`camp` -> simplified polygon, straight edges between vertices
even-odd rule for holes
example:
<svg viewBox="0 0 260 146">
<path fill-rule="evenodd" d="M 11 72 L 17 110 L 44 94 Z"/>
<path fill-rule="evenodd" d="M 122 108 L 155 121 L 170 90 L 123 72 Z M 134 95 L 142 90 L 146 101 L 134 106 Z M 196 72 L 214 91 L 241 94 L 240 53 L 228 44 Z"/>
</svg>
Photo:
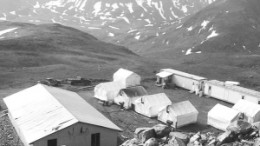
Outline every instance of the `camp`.
<svg viewBox="0 0 260 146">
<path fill-rule="evenodd" d="M 104 82 L 106 83 L 101 83 L 95 86 L 94 91 L 94 97 L 102 101 L 109 102 L 113 103 L 114 102 L 114 98 L 118 95 L 120 90 L 123 88 L 120 82 Z"/>
<path fill-rule="evenodd" d="M 204 94 L 211 97 L 224 101 L 234 104 L 240 100 L 241 99 L 242 99 L 259 104 L 260 102 L 260 92 L 245 88 L 240 86 L 227 84 L 224 82 L 216 80 L 208 80 L 210 81 L 205 81 L 204 86 Z"/>
<path fill-rule="evenodd" d="M 123 87 L 124 88 L 134 86 L 140 85 L 141 79 L 141 77 L 137 74 L 131 71 L 121 68 L 113 74 L 113 81 L 116 82 L 120 82 Z"/>
<path fill-rule="evenodd" d="M 172 126 L 176 128 L 179 127 L 193 123 L 195 123 L 197 122 L 198 114 L 199 113 L 195 107 L 189 102 L 191 101 L 182 101 L 184 102 L 175 103 L 169 106 L 168 106 L 158 114 L 158 120 L 163 122 L 166 123 L 167 121 L 168 120 L 173 121 L 173 125 Z"/>
<path fill-rule="evenodd" d="M 128 109 L 133 106 L 132 105 L 134 101 L 142 96 L 146 95 L 148 94 L 144 87 L 142 86 L 133 86 L 135 87 L 131 87 L 125 88 L 120 90 L 118 95 L 119 96 L 115 97 L 114 102 L 119 105 L 123 104 L 123 107 L 126 109 Z"/>
<path fill-rule="evenodd" d="M 195 92 L 198 94 L 202 89 L 204 80 L 206 80 L 206 78 L 195 75 L 190 74 L 180 71 L 172 69 L 161 69 L 161 71 L 160 72 L 156 74 L 157 78 L 156 85 L 161 86 L 164 84 L 168 84 L 169 86 L 173 85 L 192 91 L 190 92 Z"/>
<path fill-rule="evenodd" d="M 253 103 L 249 101 L 243 100 L 242 99 L 238 101 L 232 108 L 240 112 L 244 113 L 249 123 L 259 122 L 260 120 L 260 105 Z"/>
<path fill-rule="evenodd" d="M 212 126 L 218 129 L 225 131 L 229 124 L 236 120 L 238 117 L 239 113 L 238 111 L 233 109 L 220 104 L 216 104 L 208 113 L 208 119 L 207 124 Z"/>
<path fill-rule="evenodd" d="M 169 105 L 173 104 L 172 103 L 165 93 L 160 93 L 156 94 L 143 96 L 142 97 L 137 99 L 134 103 L 134 107 L 136 112 L 146 116 L 149 117 L 154 117 L 158 116 L 158 113 Z"/>
<path fill-rule="evenodd" d="M 88 146 L 92 145 L 99 146 L 117 146 L 117 138 L 118 132 L 123 131 L 103 115 L 78 95 L 74 92 L 61 89 L 40 84 L 36 85 L 4 98 L 4 101 L 8 109 L 8 115 L 13 126 L 25 146 L 59 146 L 63 145 L 72 146 Z"/>
</svg>

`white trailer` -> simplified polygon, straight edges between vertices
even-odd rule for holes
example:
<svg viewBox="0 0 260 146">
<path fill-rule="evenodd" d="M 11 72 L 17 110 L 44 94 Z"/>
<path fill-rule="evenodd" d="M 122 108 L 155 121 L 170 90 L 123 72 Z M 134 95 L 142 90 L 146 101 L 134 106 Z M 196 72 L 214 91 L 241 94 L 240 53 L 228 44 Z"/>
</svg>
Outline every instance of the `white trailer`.
<svg viewBox="0 0 260 146">
<path fill-rule="evenodd" d="M 209 81 L 205 81 L 204 85 L 204 89 L 203 94 L 220 100 L 228 102 L 233 104 L 237 103 L 240 99 L 243 99 L 248 101 L 253 102 L 257 104 L 260 104 L 260 92 L 245 88 L 240 86 L 225 84 L 225 82 L 223 82 L 215 80 L 211 80 Z"/>
<path fill-rule="evenodd" d="M 166 84 L 170 84 L 189 90 L 193 92 L 197 92 L 198 93 L 201 89 L 202 91 L 204 80 L 205 82 L 206 78 L 199 76 L 190 74 L 180 71 L 172 69 L 161 69 L 161 71 L 160 72 L 156 74 L 157 78 L 157 85 L 158 85 L 162 84 L 166 82 Z"/>
</svg>

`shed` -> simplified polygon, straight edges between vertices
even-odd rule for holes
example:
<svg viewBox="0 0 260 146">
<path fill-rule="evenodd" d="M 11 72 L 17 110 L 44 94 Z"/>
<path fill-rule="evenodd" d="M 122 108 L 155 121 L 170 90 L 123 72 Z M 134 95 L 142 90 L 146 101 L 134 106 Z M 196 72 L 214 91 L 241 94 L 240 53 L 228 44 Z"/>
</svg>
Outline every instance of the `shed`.
<svg viewBox="0 0 260 146">
<path fill-rule="evenodd" d="M 167 121 L 168 120 L 173 121 L 173 127 L 177 128 L 178 127 L 184 126 L 192 123 L 196 123 L 197 122 L 198 114 L 199 113 L 197 109 L 192 105 L 190 101 L 183 101 L 181 102 L 175 103 L 169 106 L 168 106 L 158 114 L 158 120 L 163 122 L 166 123 Z"/>
<path fill-rule="evenodd" d="M 114 100 L 115 103 L 119 105 L 123 103 L 123 105 L 125 109 L 129 109 L 132 105 L 134 101 L 142 96 L 148 95 L 147 91 L 146 90 L 143 86 L 135 86 L 126 88 L 120 90 L 118 95 Z"/>
<path fill-rule="evenodd" d="M 232 108 L 240 112 L 244 113 L 249 123 L 253 123 L 258 122 L 260 121 L 260 105 L 257 104 L 246 100 L 242 100 L 242 99 L 238 101 Z"/>
<path fill-rule="evenodd" d="M 137 74 L 129 70 L 128 70 L 121 68 L 120 69 L 116 71 L 113 75 L 113 81 L 116 82 L 121 82 L 121 84 L 124 88 L 134 86 L 140 85 L 141 79 L 141 77 Z"/>
<path fill-rule="evenodd" d="M 212 126 L 218 129 L 225 131 L 229 124 L 236 120 L 238 117 L 239 113 L 238 111 L 233 109 L 220 104 L 216 104 L 208 113 L 208 119 L 207 124 Z"/>
<path fill-rule="evenodd" d="M 154 117 L 158 116 L 159 112 L 166 108 L 167 106 L 172 104 L 171 100 L 168 97 L 165 93 L 160 93 L 156 94 L 143 96 L 142 97 L 137 99 L 134 103 L 134 107 L 136 112 L 146 116 L 149 117 Z"/>
<path fill-rule="evenodd" d="M 197 94 L 200 90 L 202 90 L 204 80 L 206 80 L 206 78 L 199 76 L 191 74 L 176 70 L 172 69 L 161 69 L 161 71 L 160 72 L 156 74 L 157 78 L 157 83 L 155 84 L 159 85 L 163 83 L 164 82 L 166 82 L 166 84 L 172 84 L 179 87 L 189 90 L 193 92 L 195 92 L 196 90 Z"/>
<path fill-rule="evenodd" d="M 117 96 L 118 96 L 120 90 L 123 89 L 123 88 L 120 82 L 104 82 L 106 83 L 101 83 L 95 86 L 94 91 L 94 97 L 102 101 L 113 102 L 114 102 L 114 98 Z"/>
<path fill-rule="evenodd" d="M 8 115 L 18 135 L 25 146 L 58 146 L 63 145 L 72 146 L 99 146 L 105 146 L 109 145 L 113 146 L 117 146 L 117 133 L 122 130 L 103 115 L 78 95 L 74 92 L 61 89 L 40 84 L 36 85 L 11 95 L 3 99 L 9 111 Z"/>
</svg>

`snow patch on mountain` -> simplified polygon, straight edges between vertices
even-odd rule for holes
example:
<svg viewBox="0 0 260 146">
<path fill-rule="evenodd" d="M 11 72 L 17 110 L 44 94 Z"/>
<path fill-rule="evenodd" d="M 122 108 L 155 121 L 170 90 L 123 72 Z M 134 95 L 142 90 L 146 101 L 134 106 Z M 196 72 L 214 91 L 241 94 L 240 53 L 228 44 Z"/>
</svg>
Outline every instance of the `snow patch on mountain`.
<svg viewBox="0 0 260 146">
<path fill-rule="evenodd" d="M 211 22 L 207 20 L 205 20 L 201 23 L 201 27 L 203 27 L 199 30 L 199 34 L 202 30 L 206 29 L 207 25 Z"/>
<path fill-rule="evenodd" d="M 7 33 L 11 32 L 19 28 L 16 27 L 15 28 L 11 28 L 2 30 L 0 32 L 0 36 Z"/>
<path fill-rule="evenodd" d="M 219 35 L 220 34 L 216 33 L 216 30 L 213 30 L 210 35 L 207 36 L 207 40 L 211 38 L 215 37 Z"/>
</svg>

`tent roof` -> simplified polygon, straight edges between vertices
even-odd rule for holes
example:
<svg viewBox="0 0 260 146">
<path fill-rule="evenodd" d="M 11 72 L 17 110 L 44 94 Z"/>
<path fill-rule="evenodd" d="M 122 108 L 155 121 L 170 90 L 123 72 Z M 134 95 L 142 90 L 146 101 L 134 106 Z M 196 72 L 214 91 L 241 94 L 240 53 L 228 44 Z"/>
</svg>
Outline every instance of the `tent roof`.
<svg viewBox="0 0 260 146">
<path fill-rule="evenodd" d="M 117 70 L 113 75 L 113 80 L 115 81 L 121 79 L 125 79 L 133 74 L 136 74 L 137 76 L 137 74 L 131 71 L 126 69 L 121 68 Z"/>
<path fill-rule="evenodd" d="M 167 104 L 171 105 L 172 103 L 171 101 L 165 93 L 159 93 L 157 94 L 149 95 L 141 96 L 143 97 L 139 99 L 142 100 L 146 103 L 144 104 L 148 104 L 150 106 L 163 105 Z"/>
<path fill-rule="evenodd" d="M 146 90 L 145 90 L 143 86 L 132 86 L 134 87 L 130 87 L 123 89 L 120 90 L 125 93 L 128 97 L 134 97 L 143 96 L 148 94 Z"/>
<path fill-rule="evenodd" d="M 226 121 L 230 121 L 234 119 L 239 113 L 239 112 L 233 109 L 220 104 L 217 104 L 208 112 L 208 116 L 214 117 L 216 119 L 221 119 Z"/>
<path fill-rule="evenodd" d="M 198 113 L 197 109 L 192 105 L 190 101 L 183 101 L 181 102 L 180 102 L 172 104 L 169 108 L 170 112 L 173 112 L 176 116 L 183 115 L 191 113 Z"/>
<path fill-rule="evenodd" d="M 202 80 L 206 79 L 206 78 L 199 76 L 191 74 L 176 70 L 172 69 L 163 69 L 160 71 L 170 72 L 170 73 L 185 77 L 197 80 Z"/>
<path fill-rule="evenodd" d="M 97 87 L 94 87 L 100 90 L 113 91 L 118 91 L 119 92 L 123 87 L 121 83 L 119 82 L 103 82 L 105 83 L 101 83 L 95 86 Z"/>
<path fill-rule="evenodd" d="M 7 106 L 10 113 L 15 122 L 15 126 L 18 126 L 26 142 L 30 144 L 42 138 L 76 123 L 80 122 L 98 126 L 104 127 L 115 130 L 122 130 L 93 107 L 83 99 L 79 95 L 74 92 L 69 91 L 44 85 L 40 84 L 36 85 L 4 98 L 4 101 Z"/>
<path fill-rule="evenodd" d="M 239 111 L 240 112 L 242 112 L 251 117 L 254 117 L 259 111 L 260 113 L 260 105 L 254 103 L 246 100 L 242 100 L 242 99 L 238 101 L 232 108 Z"/>
</svg>

